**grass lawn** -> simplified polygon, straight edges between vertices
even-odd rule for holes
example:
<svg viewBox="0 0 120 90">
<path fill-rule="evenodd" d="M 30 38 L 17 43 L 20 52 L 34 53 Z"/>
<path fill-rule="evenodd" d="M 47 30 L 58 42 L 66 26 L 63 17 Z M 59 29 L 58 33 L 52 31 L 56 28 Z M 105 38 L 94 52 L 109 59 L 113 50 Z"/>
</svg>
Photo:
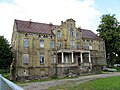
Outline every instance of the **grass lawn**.
<svg viewBox="0 0 120 90">
<path fill-rule="evenodd" d="M 120 76 L 115 76 L 117 77 L 106 78 L 102 78 L 94 80 L 80 84 L 65 85 L 53 87 L 52 87 L 47 90 L 120 90 Z"/>
</svg>

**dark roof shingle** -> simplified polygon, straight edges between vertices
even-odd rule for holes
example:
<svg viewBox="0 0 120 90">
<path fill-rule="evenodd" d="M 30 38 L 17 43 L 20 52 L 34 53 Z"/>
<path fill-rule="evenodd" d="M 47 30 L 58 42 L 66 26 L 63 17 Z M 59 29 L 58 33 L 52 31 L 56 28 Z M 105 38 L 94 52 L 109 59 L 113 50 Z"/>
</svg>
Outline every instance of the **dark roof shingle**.
<svg viewBox="0 0 120 90">
<path fill-rule="evenodd" d="M 82 33 L 82 38 L 85 39 L 100 40 L 102 40 L 102 38 L 101 38 L 94 33 L 90 30 L 82 29 L 80 29 Z"/>
<path fill-rule="evenodd" d="M 49 34 L 54 34 L 51 32 L 57 25 L 48 24 L 33 22 L 29 21 L 15 20 L 17 31 L 21 32 L 25 32 L 36 33 Z"/>
<path fill-rule="evenodd" d="M 56 25 L 49 24 L 34 22 L 28 21 L 16 20 L 15 18 L 16 27 L 18 32 L 25 32 L 34 33 L 49 34 L 53 34 L 52 31 L 54 29 L 58 26 Z M 94 33 L 90 30 L 82 29 L 78 28 L 78 30 L 82 32 L 82 38 L 85 39 L 100 40 L 101 40 L 103 39 L 99 37 Z"/>
</svg>

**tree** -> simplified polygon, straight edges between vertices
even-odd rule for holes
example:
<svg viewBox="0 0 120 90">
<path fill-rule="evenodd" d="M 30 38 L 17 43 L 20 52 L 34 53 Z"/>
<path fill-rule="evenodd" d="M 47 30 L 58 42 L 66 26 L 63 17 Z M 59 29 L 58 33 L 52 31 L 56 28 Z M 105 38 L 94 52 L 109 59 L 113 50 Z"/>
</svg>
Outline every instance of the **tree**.
<svg viewBox="0 0 120 90">
<path fill-rule="evenodd" d="M 4 36 L 0 36 L 0 69 L 4 69 L 5 70 L 9 69 L 11 63 L 13 58 L 13 56 L 10 45 L 6 39 L 5 40 Z"/>
<path fill-rule="evenodd" d="M 115 18 L 115 14 L 112 15 L 108 14 L 104 14 L 106 15 L 102 15 L 100 23 L 97 30 L 99 33 L 100 37 L 104 39 L 105 40 L 106 52 L 107 63 L 110 65 L 113 65 L 115 63 L 120 63 L 120 61 L 118 57 L 120 56 L 120 28 L 118 20 Z"/>
</svg>

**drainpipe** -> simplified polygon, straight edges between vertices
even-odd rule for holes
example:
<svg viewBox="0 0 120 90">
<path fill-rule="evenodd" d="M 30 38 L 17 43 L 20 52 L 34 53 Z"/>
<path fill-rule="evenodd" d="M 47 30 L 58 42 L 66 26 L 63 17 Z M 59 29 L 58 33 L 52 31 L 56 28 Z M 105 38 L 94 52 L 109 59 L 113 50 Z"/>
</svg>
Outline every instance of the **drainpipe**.
<svg viewBox="0 0 120 90">
<path fill-rule="evenodd" d="M 18 35 L 18 31 L 17 33 L 17 56 L 15 64 L 16 71 L 15 72 L 15 80 L 16 78 L 16 74 L 18 77 L 18 66 L 17 68 L 18 64 L 18 48 L 19 42 L 18 38 L 19 40 Z"/>
</svg>

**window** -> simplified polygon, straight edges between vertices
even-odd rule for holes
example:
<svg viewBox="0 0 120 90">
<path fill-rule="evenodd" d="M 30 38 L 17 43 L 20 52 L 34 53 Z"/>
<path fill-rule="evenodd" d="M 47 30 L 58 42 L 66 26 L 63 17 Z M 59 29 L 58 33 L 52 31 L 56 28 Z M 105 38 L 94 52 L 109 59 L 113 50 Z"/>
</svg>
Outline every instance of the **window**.
<svg viewBox="0 0 120 90">
<path fill-rule="evenodd" d="M 42 52 L 40 55 L 40 64 L 44 64 L 44 54 Z"/>
<path fill-rule="evenodd" d="M 24 40 L 24 47 L 28 47 L 28 39 L 26 37 Z"/>
<path fill-rule="evenodd" d="M 80 49 L 80 43 L 77 43 L 77 48 Z"/>
<path fill-rule="evenodd" d="M 58 38 L 61 38 L 62 36 L 61 32 L 59 31 L 57 31 Z"/>
<path fill-rule="evenodd" d="M 77 32 L 76 34 L 76 38 L 77 40 L 80 39 L 79 33 Z"/>
<path fill-rule="evenodd" d="M 89 44 L 88 43 L 84 43 L 84 47 L 83 45 L 84 49 L 89 49 Z"/>
<path fill-rule="evenodd" d="M 43 48 L 44 46 L 44 40 L 40 40 L 40 47 Z"/>
<path fill-rule="evenodd" d="M 50 48 L 54 48 L 54 41 L 51 41 L 50 44 Z"/>
<path fill-rule="evenodd" d="M 72 39 L 71 44 L 71 48 L 74 48 L 74 41 Z"/>
<path fill-rule="evenodd" d="M 62 47 L 62 43 L 60 42 L 58 42 L 58 48 L 61 48 Z"/>
<path fill-rule="evenodd" d="M 56 55 L 53 55 L 51 58 L 51 63 L 54 64 L 56 63 Z"/>
<path fill-rule="evenodd" d="M 29 54 L 23 54 L 23 64 L 29 64 Z"/>
<path fill-rule="evenodd" d="M 71 27 L 70 32 L 70 36 L 73 37 L 73 29 Z"/>
</svg>

